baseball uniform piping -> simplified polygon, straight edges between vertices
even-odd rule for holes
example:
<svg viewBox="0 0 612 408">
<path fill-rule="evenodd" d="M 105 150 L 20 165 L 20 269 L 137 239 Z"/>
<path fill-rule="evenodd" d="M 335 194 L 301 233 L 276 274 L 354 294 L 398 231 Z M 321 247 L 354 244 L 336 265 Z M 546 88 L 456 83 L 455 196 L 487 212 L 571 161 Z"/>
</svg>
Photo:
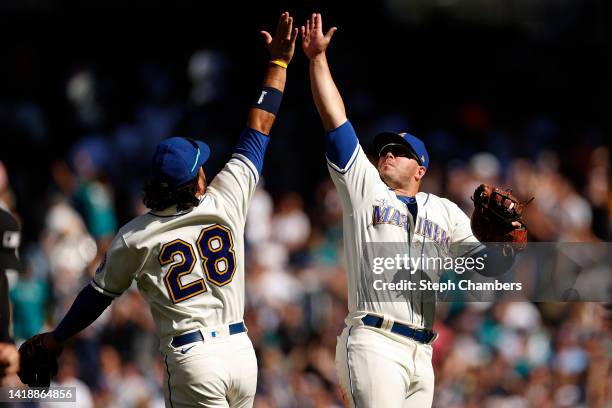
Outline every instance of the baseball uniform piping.
<svg viewBox="0 0 612 408">
<path fill-rule="evenodd" d="M 327 161 L 329 166 L 339 173 L 343 174 L 347 173 L 355 162 L 359 152 L 360 147 L 361 146 L 357 145 L 347 165 L 342 169 L 337 166 L 326 156 Z"/>
<path fill-rule="evenodd" d="M 117 297 L 121 295 L 123 293 L 120 293 L 114 292 L 102 287 L 100 284 L 95 281 L 95 279 L 90 280 L 93 284 L 94 288 L 96 287 L 100 290 L 101 290 L 106 294 L 108 294 L 112 296 L 113 297 Z"/>
<path fill-rule="evenodd" d="M 349 386 L 352 400 L 355 407 L 356 408 L 357 408 L 356 400 L 355 399 L 353 393 L 353 387 L 352 380 L 350 363 L 349 348 L 349 341 L 351 333 L 352 328 L 352 325 L 349 329 L 349 331 L 346 342 L 347 364 L 348 373 L 349 379 Z"/>
<path fill-rule="evenodd" d="M 168 396 L 171 408 L 173 408 L 173 405 L 171 395 L 170 375 L 169 367 L 167 361 L 167 354 L 165 357 L 165 363 L 167 371 L 168 377 L 168 392 L 169 392 Z"/>
<path fill-rule="evenodd" d="M 255 172 L 247 162 L 247 160 L 249 159 L 244 156 L 239 154 L 235 154 L 231 157 L 241 162 L 249 169 L 253 176 L 256 182 L 258 181 L 258 178 Z"/>
<path fill-rule="evenodd" d="M 421 294 L 420 310 L 421 320 L 421 326 L 425 328 L 424 314 L 423 295 Z M 425 236 L 422 237 L 421 255 L 421 259 L 422 261 L 424 251 L 425 241 Z M 425 220 L 429 219 L 428 218 L 428 214 L 426 209 L 425 211 Z M 421 268 L 420 275 L 420 279 L 422 279 L 422 270 Z M 429 193 L 427 199 L 428 200 L 429 198 Z"/>
</svg>

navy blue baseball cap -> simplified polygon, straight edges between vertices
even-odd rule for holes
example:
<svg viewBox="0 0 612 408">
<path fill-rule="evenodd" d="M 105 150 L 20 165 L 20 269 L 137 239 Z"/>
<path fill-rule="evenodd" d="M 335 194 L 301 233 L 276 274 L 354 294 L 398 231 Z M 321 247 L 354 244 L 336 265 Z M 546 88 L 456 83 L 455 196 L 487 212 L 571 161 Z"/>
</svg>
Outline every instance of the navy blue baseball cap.
<svg viewBox="0 0 612 408">
<path fill-rule="evenodd" d="M 376 135 L 374 139 L 374 148 L 378 156 L 384 147 L 390 144 L 402 145 L 409 149 L 415 156 L 419 165 L 427 168 L 429 164 L 429 156 L 424 143 L 422 140 L 409 133 L 382 132 Z"/>
<path fill-rule="evenodd" d="M 153 156 L 152 164 L 153 168 L 153 180 L 169 187 L 179 187 L 188 183 L 194 179 L 197 175 L 200 167 L 206 162 L 210 155 L 210 149 L 208 145 L 201 141 L 180 137 L 174 137 L 163 140 L 159 143 Z"/>
</svg>

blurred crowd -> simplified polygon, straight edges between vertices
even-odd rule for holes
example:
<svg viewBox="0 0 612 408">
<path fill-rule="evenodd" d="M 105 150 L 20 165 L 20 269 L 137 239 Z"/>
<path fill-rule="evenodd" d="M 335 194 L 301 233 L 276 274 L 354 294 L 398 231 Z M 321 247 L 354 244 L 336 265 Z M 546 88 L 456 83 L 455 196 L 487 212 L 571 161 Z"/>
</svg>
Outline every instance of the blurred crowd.
<svg viewBox="0 0 612 408">
<path fill-rule="evenodd" d="M 13 334 L 18 343 L 42 331 L 53 329 L 72 303 L 77 293 L 91 278 L 119 226 L 146 210 L 141 203 L 141 188 L 148 175 L 150 159 L 157 141 L 175 134 L 205 139 L 214 149 L 206 170 L 210 179 L 228 159 L 246 113 L 250 93 L 231 84 L 238 64 L 230 55 L 207 49 L 191 53 L 186 67 L 153 62 L 137 64 L 119 73 L 84 64 L 63 69 L 66 76 L 58 101 L 24 97 L 0 100 L 0 125 L 17 144 L 4 139 L 0 165 L 0 203 L 19 217 L 24 233 L 21 254 L 26 266 L 24 273 L 10 275 L 10 298 L 13 309 Z M 245 237 L 247 243 L 245 320 L 258 357 L 259 371 L 256 407 L 339 407 L 343 405 L 335 372 L 335 348 L 347 311 L 346 266 L 342 249 L 342 216 L 339 198 L 326 172 L 321 129 L 312 107 L 304 67 L 297 61 L 264 164 L 263 177 L 250 206 Z M 560 117 L 525 108 L 519 120 L 500 119 L 500 108 L 483 101 L 459 100 L 423 121 L 406 105 L 393 106 L 382 97 L 368 96 L 350 56 L 339 51 L 335 65 L 349 115 L 364 146 L 368 146 L 376 130 L 411 130 L 425 140 L 432 162 L 421 189 L 455 201 L 469 216 L 474 204 L 469 199 L 478 183 L 509 186 L 520 199 L 535 198 L 524 216 L 533 242 L 609 242 L 612 231 L 611 151 L 604 128 L 574 119 L 572 128 L 564 129 Z M 435 407 L 610 407 L 612 396 L 610 317 L 599 303 L 451 303 L 438 303 L 433 360 L 436 378 Z M 78 407 L 163 407 L 163 365 L 149 309 L 134 287 L 120 298 L 92 325 L 66 344 L 56 383 L 77 387 Z M 26 158 L 19 143 L 29 146 Z M 35 64 L 25 56 L 23 64 Z M 31 73 L 25 69 L 23 83 Z"/>
<path fill-rule="evenodd" d="M 333 184 L 324 177 L 313 192 L 309 206 L 297 191 L 288 191 L 273 197 L 266 189 L 266 179 L 257 190 L 250 207 L 245 238 L 247 243 L 246 280 L 247 309 L 244 316 L 258 355 L 259 375 L 256 407 L 329 407 L 342 405 L 335 372 L 334 358 L 336 338 L 343 326 L 347 301 L 345 267 L 342 249 L 341 206 Z M 434 364 L 436 376 L 435 407 L 603 406 L 610 401 L 610 326 L 600 303 L 453 303 L 439 303 L 436 329 L 441 335 L 434 345 Z M 91 276 L 119 224 L 113 198 L 114 187 L 105 176 L 57 164 L 51 169 L 56 185 L 49 199 L 40 236 L 21 249 L 27 271 L 12 278 L 10 296 L 13 307 L 13 332 L 19 342 L 55 325 Z M 533 240 L 578 242 L 606 239 L 608 235 L 598 236 L 594 223 L 598 217 L 607 217 L 610 195 L 608 147 L 593 148 L 584 167 L 587 182 L 580 192 L 558 171 L 559 159 L 554 151 L 543 151 L 535 161 L 512 157 L 505 166 L 491 153 L 477 153 L 466 161 L 431 166 L 422 189 L 452 199 L 469 214 L 472 205 L 469 198 L 475 186 L 482 182 L 512 186 L 520 197 L 537 196 L 525 215 Z M 97 322 L 70 342 L 62 356 L 57 383 L 77 387 L 80 407 L 94 406 L 127 407 L 163 405 L 163 367 L 148 307 L 134 288 L 115 301 Z M 5 168 L 0 166 L 2 204 L 16 208 Z M 134 200 L 134 215 L 147 210 Z M 609 217 L 606 228 L 598 230 L 610 233 Z"/>
</svg>

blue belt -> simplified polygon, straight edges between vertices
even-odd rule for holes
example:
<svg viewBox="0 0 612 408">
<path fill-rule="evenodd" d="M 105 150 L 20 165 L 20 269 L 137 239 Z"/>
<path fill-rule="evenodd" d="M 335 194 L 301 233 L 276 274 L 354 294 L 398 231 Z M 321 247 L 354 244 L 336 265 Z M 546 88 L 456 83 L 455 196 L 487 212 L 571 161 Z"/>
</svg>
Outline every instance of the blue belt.
<svg viewBox="0 0 612 408">
<path fill-rule="evenodd" d="M 199 331 L 191 332 L 187 333 L 173 337 L 171 344 L 175 348 L 184 346 L 184 345 L 200 341 L 204 341 L 204 338 L 201 332 Z M 246 327 L 242 321 L 237 323 L 233 323 L 228 326 L 230 335 L 246 332 Z"/>
<path fill-rule="evenodd" d="M 393 333 L 404 336 L 425 344 L 430 344 L 432 340 L 436 338 L 436 333 L 427 329 L 416 329 L 406 325 L 394 322 L 390 330 Z M 368 314 L 361 319 L 364 325 L 377 328 L 382 328 L 383 319 L 384 318 Z"/>
</svg>

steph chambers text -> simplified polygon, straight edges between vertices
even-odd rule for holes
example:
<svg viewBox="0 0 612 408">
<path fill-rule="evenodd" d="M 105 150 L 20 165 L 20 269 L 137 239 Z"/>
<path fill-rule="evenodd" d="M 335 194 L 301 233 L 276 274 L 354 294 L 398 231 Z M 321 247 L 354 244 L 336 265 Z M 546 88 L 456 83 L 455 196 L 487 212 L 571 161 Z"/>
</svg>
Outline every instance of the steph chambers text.
<svg viewBox="0 0 612 408">
<path fill-rule="evenodd" d="M 447 281 L 449 282 L 434 282 L 427 280 L 412 281 L 410 280 L 402 280 L 394 282 L 386 282 L 382 280 L 374 280 L 373 285 L 374 290 L 379 291 L 435 291 L 439 292 L 454 291 L 522 291 L 522 282 L 501 282 L 497 280 L 493 282 L 474 282 L 470 280 L 460 280 L 457 282 Z"/>
</svg>

